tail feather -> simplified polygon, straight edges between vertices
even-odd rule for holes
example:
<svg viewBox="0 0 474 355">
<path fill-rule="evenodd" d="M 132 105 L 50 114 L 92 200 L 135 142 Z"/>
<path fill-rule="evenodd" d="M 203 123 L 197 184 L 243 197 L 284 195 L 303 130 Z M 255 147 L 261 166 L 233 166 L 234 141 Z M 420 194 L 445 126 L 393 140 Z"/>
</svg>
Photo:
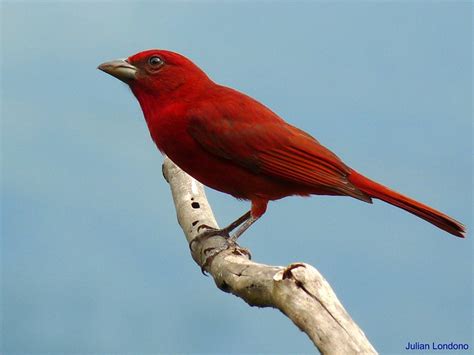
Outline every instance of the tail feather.
<svg viewBox="0 0 474 355">
<path fill-rule="evenodd" d="M 362 191 L 371 197 L 379 199 L 405 210 L 429 222 L 443 230 L 458 237 L 463 238 L 465 237 L 466 229 L 461 223 L 446 215 L 426 205 L 412 199 L 388 188 L 376 182 L 369 179 L 355 171 L 351 170 L 349 177 L 349 181 Z"/>
</svg>

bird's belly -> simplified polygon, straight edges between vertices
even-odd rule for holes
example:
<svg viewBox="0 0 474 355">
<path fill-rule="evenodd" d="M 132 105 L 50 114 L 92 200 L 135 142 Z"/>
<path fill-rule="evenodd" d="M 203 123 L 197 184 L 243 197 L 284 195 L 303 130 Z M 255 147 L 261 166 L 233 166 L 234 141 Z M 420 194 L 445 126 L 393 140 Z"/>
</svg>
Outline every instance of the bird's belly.
<svg viewBox="0 0 474 355">
<path fill-rule="evenodd" d="M 168 156 L 174 162 L 187 173 L 205 185 L 216 190 L 233 195 L 236 198 L 249 200 L 257 198 L 270 200 L 274 200 L 293 195 L 308 195 L 311 193 L 309 188 L 286 181 L 279 180 L 273 177 L 253 172 L 229 160 L 217 157 L 209 153 L 199 146 L 196 145 L 192 150 L 187 149 L 185 153 L 176 148 L 164 151 Z"/>
</svg>

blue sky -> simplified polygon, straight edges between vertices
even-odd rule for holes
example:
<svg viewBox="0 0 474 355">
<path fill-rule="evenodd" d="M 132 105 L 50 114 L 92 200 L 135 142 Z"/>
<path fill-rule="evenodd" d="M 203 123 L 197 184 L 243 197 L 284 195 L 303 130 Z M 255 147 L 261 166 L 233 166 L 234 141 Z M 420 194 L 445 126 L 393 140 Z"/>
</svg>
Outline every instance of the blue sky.
<svg viewBox="0 0 474 355">
<path fill-rule="evenodd" d="M 151 140 L 137 102 L 125 85 L 95 69 L 99 63 L 155 47 L 178 51 L 195 61 L 216 81 L 250 94 L 336 152 L 347 164 L 370 177 L 444 211 L 472 228 L 472 5 L 467 2 L 244 2 L 1 2 L 2 39 L 2 231 L 1 235 L 2 297 L 2 353 L 156 353 L 201 352 L 263 353 L 314 352 L 311 342 L 276 310 L 251 308 L 233 296 L 219 292 L 192 261 L 185 240 L 177 224 L 168 186 L 161 176 L 162 159 Z M 381 202 L 369 205 L 344 197 L 289 198 L 270 204 L 267 214 L 240 240 L 242 245 L 251 249 L 255 260 L 281 266 L 297 260 L 307 262 L 319 269 L 331 284 L 346 308 L 381 353 L 402 353 L 407 342 L 467 342 L 472 346 L 472 236 L 459 240 L 413 216 Z M 248 204 L 208 189 L 208 196 L 221 226 L 248 209 Z"/>
</svg>

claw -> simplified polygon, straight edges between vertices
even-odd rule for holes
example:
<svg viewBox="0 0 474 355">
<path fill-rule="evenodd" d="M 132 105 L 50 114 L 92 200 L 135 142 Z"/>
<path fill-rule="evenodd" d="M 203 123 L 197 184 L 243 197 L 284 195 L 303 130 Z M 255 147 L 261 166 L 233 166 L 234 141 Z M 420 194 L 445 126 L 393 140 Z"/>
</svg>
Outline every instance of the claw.
<svg viewBox="0 0 474 355">
<path fill-rule="evenodd" d="M 191 251 L 193 250 L 193 244 L 197 242 L 200 242 L 209 238 L 216 236 L 221 236 L 227 239 L 231 238 L 230 237 L 228 230 L 226 228 L 222 229 L 216 229 L 205 225 L 201 225 L 203 226 L 198 227 L 198 232 L 201 227 L 208 229 L 200 234 L 194 238 L 193 239 L 189 244 Z"/>
<path fill-rule="evenodd" d="M 222 248 L 216 248 L 212 254 L 206 258 L 206 260 L 201 267 L 201 272 L 207 276 L 205 268 L 208 264 L 216 255 L 230 247 L 235 247 L 237 238 L 251 225 L 255 222 L 257 218 L 252 217 L 251 212 L 249 211 L 226 227 L 221 229 L 217 229 L 213 227 L 203 224 L 197 227 L 198 234 L 202 229 L 206 229 L 190 241 L 189 246 L 192 254 L 193 250 L 194 243 L 202 241 L 215 236 L 219 236 L 223 237 L 227 240 L 226 247 Z M 232 236 L 230 236 L 230 232 L 237 228 L 240 226 Z M 193 227 L 198 223 L 197 221 L 193 223 Z"/>
<path fill-rule="evenodd" d="M 203 224 L 201 225 L 197 228 L 197 232 L 198 232 L 202 229 L 217 230 L 219 230 L 215 228 L 204 224 Z"/>
</svg>

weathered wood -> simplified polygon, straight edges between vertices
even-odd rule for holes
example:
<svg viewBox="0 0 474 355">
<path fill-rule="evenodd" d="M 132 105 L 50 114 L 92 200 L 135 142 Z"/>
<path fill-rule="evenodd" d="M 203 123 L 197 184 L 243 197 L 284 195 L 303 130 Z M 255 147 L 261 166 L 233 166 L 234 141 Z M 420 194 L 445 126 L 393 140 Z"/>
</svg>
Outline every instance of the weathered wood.
<svg viewBox="0 0 474 355">
<path fill-rule="evenodd" d="M 303 263 L 294 263 L 285 267 L 264 265 L 251 261 L 249 251 L 237 245 L 229 245 L 224 237 L 216 236 L 208 239 L 192 242 L 191 255 L 200 267 L 211 275 L 219 289 L 234 294 L 253 306 L 277 308 L 292 320 L 301 330 L 307 334 L 322 354 L 376 354 L 375 350 L 361 330 L 346 311 L 328 283 L 313 266 Z M 202 225 L 218 228 L 218 226 L 201 184 L 185 173 L 170 160 L 165 158 L 163 173 L 170 185 L 179 223 L 183 230 L 189 244 L 202 232 Z"/>
</svg>

